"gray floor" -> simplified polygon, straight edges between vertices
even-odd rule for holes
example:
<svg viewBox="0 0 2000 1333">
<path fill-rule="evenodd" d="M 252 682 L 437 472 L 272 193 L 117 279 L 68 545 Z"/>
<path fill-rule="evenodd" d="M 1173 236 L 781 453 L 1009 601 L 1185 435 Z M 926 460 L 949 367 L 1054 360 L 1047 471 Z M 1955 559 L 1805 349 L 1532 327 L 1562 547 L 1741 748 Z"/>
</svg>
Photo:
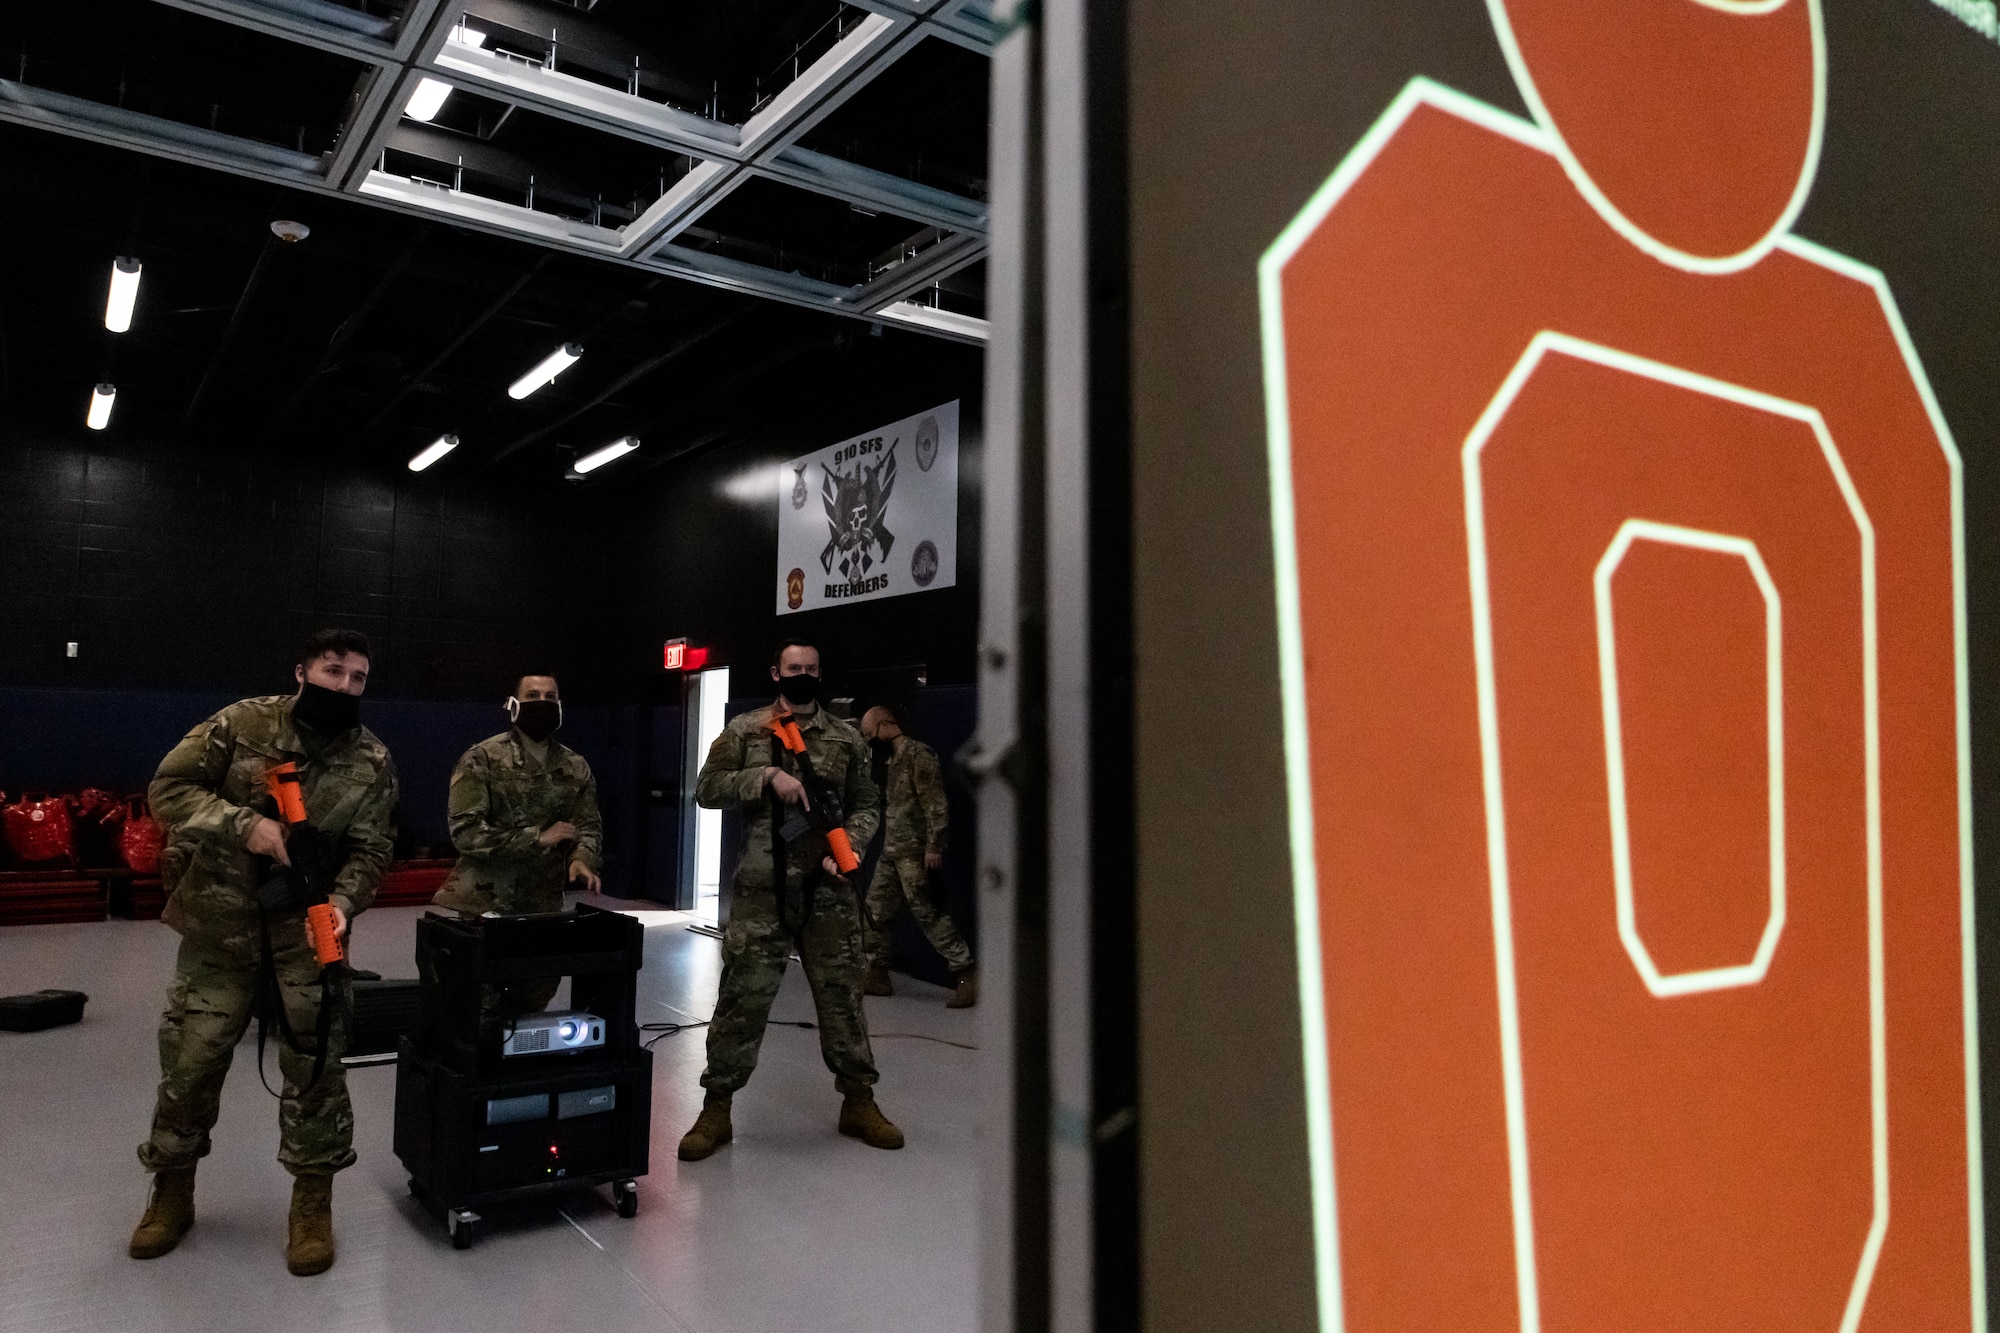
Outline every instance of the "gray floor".
<svg viewBox="0 0 2000 1333">
<path fill-rule="evenodd" d="M 881 1105 L 909 1134 L 904 1151 L 879 1152 L 834 1133 L 838 1101 L 810 1030 L 771 1028 L 756 1078 L 735 1100 L 736 1142 L 705 1163 L 679 1163 L 673 1147 L 699 1108 L 703 1031 L 669 1036 L 657 1044 L 651 1174 L 640 1182 L 640 1215 L 624 1221 L 594 1192 L 498 1218 L 471 1251 L 455 1252 L 438 1226 L 406 1198 L 405 1175 L 390 1149 L 394 1067 L 351 1070 L 360 1163 L 336 1181 L 337 1266 L 321 1278 L 292 1278 L 283 1267 L 289 1177 L 276 1164 L 276 1105 L 255 1079 L 253 1041 L 238 1049 L 211 1155 L 198 1174 L 196 1227 L 173 1255 L 141 1264 L 123 1254 L 147 1188 L 132 1152 L 147 1128 L 157 1067 L 153 1037 L 176 938 L 157 922 L 0 928 L 0 995 L 57 986 L 91 994 L 83 1024 L 36 1034 L 0 1033 L 0 1333 L 176 1333 L 180 1330 L 589 1330 L 593 1333 L 762 1333 L 785 1330 L 949 1333 L 974 1326 L 976 1222 L 974 1134 L 977 1053 L 929 1040 L 878 1038 Z M 714 1000 L 720 945 L 668 918 L 647 917 L 647 962 L 640 989 L 641 1021 L 706 1019 Z M 898 996 L 867 1001 L 871 1029 L 977 1043 L 975 1011 L 945 1011 L 940 989 L 898 977 Z M 359 920 L 353 951 L 357 966 L 410 977 L 416 909 L 378 909 Z M 795 965 L 788 974 L 773 1016 L 812 1018 L 810 999 Z"/>
</svg>

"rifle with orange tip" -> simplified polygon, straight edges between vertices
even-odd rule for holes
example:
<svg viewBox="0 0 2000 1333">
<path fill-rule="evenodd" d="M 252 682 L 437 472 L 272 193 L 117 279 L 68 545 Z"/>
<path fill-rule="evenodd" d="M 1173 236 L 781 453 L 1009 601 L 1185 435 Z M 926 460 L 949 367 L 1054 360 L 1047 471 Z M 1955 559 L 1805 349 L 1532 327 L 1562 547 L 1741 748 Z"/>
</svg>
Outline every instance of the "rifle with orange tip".
<svg viewBox="0 0 2000 1333">
<path fill-rule="evenodd" d="M 777 836 L 789 844 L 810 831 L 820 832 L 842 877 L 851 875 L 862 865 L 844 828 L 844 815 L 838 795 L 813 766 L 795 717 L 786 709 L 776 714 L 767 725 L 781 746 L 796 762 L 796 770 L 786 767 L 805 787 L 805 800 L 777 830 Z"/>
</svg>

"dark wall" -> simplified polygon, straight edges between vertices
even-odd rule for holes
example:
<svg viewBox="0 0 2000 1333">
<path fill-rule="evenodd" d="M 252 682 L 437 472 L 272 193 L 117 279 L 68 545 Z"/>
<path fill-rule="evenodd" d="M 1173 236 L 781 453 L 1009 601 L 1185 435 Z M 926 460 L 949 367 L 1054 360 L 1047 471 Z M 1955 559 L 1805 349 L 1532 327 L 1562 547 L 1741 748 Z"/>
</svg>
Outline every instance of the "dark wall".
<svg viewBox="0 0 2000 1333">
<path fill-rule="evenodd" d="M 546 664 L 586 693 L 596 676 L 602 639 L 569 631 L 602 582 L 576 512 L 580 499 L 554 484 L 537 491 L 486 486 L 443 471 L 422 476 L 346 465 L 336 458 L 210 452 L 195 448 L 0 423 L 0 681 L 12 685 L 214 691 L 240 695 L 289 690 L 296 643 L 314 628 L 335 623 L 363 630 L 376 641 L 373 692 L 408 698 L 485 699 L 504 697 L 506 673 L 518 662 Z"/>
</svg>

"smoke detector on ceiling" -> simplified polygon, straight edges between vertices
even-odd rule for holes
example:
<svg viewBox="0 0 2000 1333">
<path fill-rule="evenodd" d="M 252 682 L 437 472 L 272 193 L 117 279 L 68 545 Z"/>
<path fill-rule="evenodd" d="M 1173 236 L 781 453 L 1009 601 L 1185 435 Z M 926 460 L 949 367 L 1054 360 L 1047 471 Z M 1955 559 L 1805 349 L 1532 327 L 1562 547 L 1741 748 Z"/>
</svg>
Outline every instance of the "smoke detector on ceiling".
<svg viewBox="0 0 2000 1333">
<path fill-rule="evenodd" d="M 270 230 L 279 240 L 288 244 L 296 243 L 310 236 L 310 229 L 305 223 L 288 220 L 277 220 L 270 223 Z"/>
</svg>

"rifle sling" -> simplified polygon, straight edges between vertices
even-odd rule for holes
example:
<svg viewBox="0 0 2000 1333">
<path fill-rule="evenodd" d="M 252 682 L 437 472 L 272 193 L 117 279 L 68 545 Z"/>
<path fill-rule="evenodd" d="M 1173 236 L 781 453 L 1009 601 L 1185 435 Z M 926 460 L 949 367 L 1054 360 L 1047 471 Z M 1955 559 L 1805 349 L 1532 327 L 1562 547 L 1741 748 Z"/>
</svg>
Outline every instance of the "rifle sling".
<svg viewBox="0 0 2000 1333">
<path fill-rule="evenodd" d="M 258 908 L 261 939 L 261 957 L 253 1006 L 257 1014 L 258 1031 L 257 1056 L 260 1080 L 264 1082 L 264 1053 L 270 1012 L 275 1011 L 282 1040 L 296 1054 L 312 1054 L 314 1064 L 310 1080 L 298 1093 L 302 1098 L 317 1085 L 327 1063 L 333 1004 L 334 975 L 339 964 L 322 967 L 320 973 L 321 994 L 316 1029 L 316 1049 L 309 1052 L 301 1043 L 291 1026 L 277 976 L 266 908 L 260 897 Z"/>
</svg>

